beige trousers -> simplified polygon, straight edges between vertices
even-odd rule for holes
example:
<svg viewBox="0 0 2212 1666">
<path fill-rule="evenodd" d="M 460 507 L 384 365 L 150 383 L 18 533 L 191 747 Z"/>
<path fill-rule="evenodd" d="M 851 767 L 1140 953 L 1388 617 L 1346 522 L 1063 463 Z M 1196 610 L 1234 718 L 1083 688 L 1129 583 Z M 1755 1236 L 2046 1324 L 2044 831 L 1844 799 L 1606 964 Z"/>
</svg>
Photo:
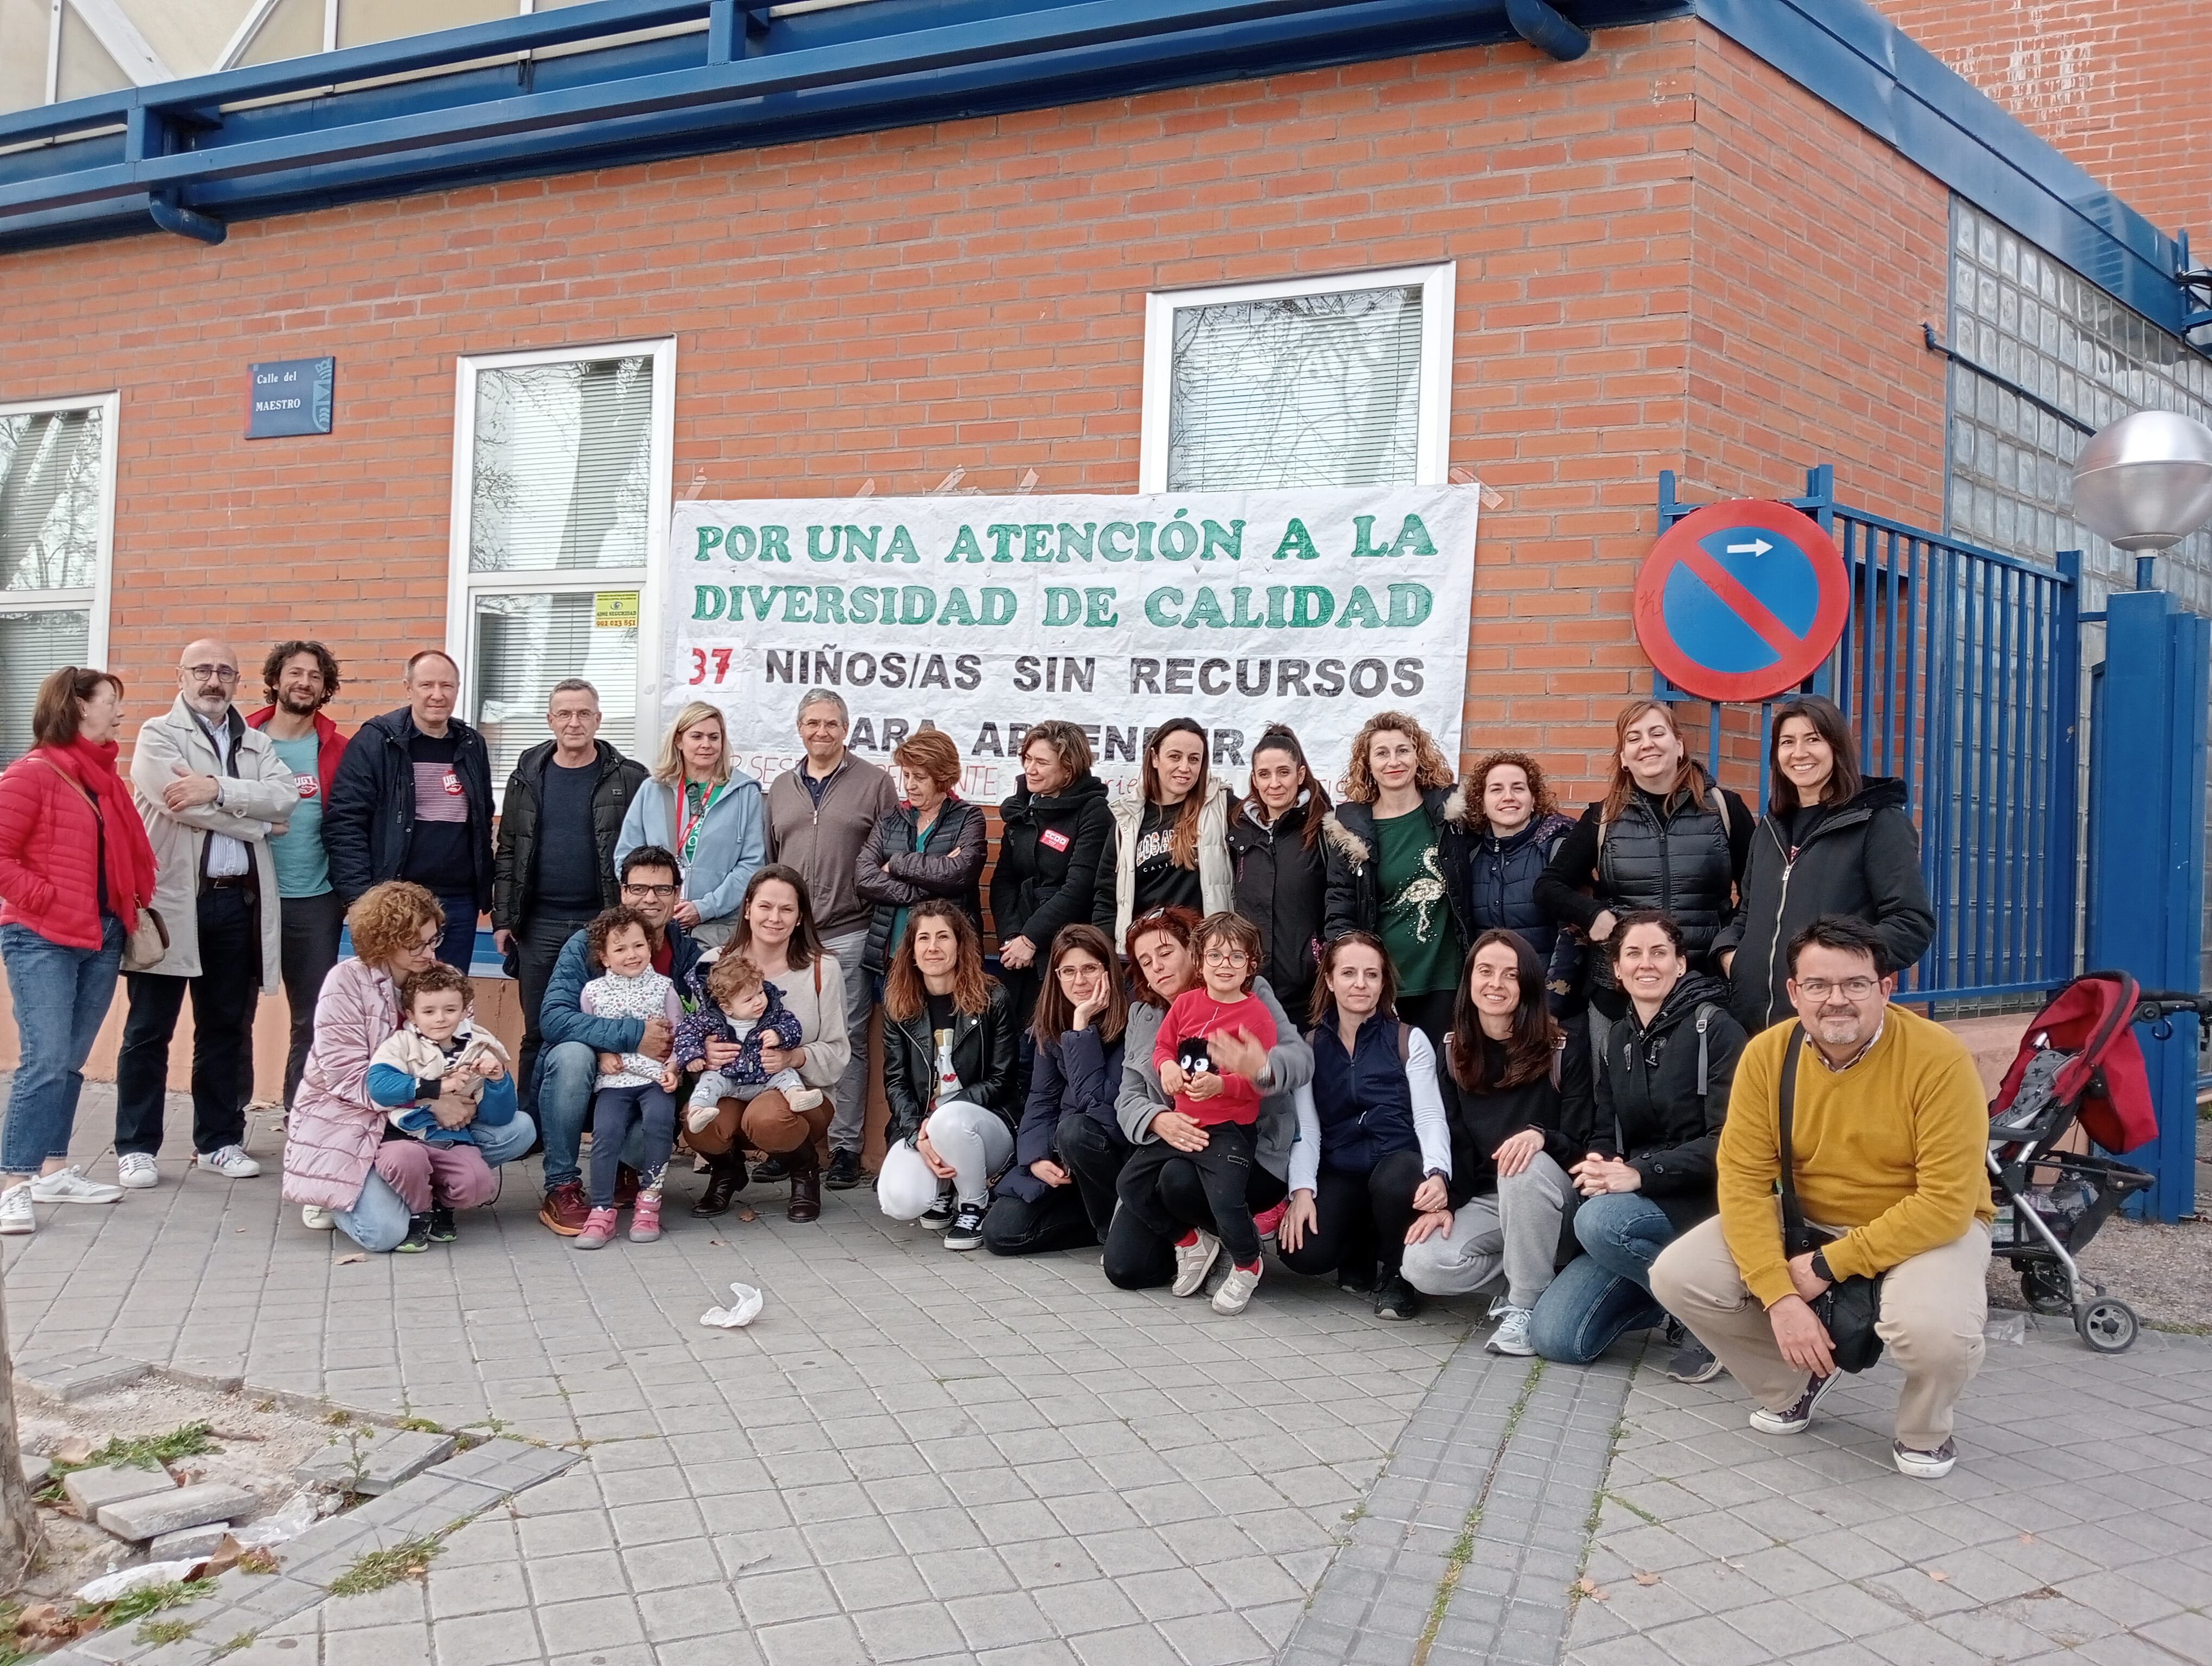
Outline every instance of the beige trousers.
<svg viewBox="0 0 2212 1666">
<path fill-rule="evenodd" d="M 1885 1277 L 1877 1333 L 1905 1378 L 1896 1415 L 1895 1438 L 1910 1450 L 1935 1450 L 1951 1435 L 1955 1402 L 1984 1359 L 1990 1231 L 1978 1221 L 1960 1238 L 1899 1263 Z M 1805 1376 L 1782 1359 L 1766 1312 L 1744 1286 L 1715 1216 L 1666 1245 L 1650 1270 L 1651 1289 L 1661 1304 L 1706 1345 L 1735 1379 L 1765 1408 L 1778 1411 L 1792 1405 L 1806 1389 Z"/>
</svg>

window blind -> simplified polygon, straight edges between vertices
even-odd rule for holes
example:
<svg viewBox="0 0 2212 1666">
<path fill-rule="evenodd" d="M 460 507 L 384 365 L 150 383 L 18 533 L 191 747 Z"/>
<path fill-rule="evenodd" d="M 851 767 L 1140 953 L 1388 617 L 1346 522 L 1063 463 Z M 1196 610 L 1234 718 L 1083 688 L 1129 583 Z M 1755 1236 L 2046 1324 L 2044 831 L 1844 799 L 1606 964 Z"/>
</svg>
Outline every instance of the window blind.
<svg viewBox="0 0 2212 1666">
<path fill-rule="evenodd" d="M 1171 490 L 1342 486 L 1412 482 L 1416 478 L 1423 291 L 1407 286 L 1183 307 L 1176 311 L 1171 349 L 1168 485 Z"/>
<path fill-rule="evenodd" d="M 635 757 L 638 639 L 637 627 L 599 625 L 598 596 L 589 591 L 553 594 L 479 594 L 473 599 L 473 721 L 483 733 L 489 753 L 495 784 L 501 791 L 522 751 L 551 738 L 544 717 L 551 688 L 564 678 L 581 677 L 599 691 L 603 719 L 599 738 Z"/>
<path fill-rule="evenodd" d="M 0 763 L 13 760 L 29 749 L 32 743 L 31 724 L 37 688 L 46 677 L 64 665 L 84 665 L 88 651 L 89 613 L 82 610 L 33 612 L 0 612 Z"/>
<path fill-rule="evenodd" d="M 470 566 L 474 574 L 638 567 L 647 562 L 653 367 L 650 356 L 486 369 L 477 377 Z"/>
<path fill-rule="evenodd" d="M 102 409 L 91 409 L 0 416 L 0 590 L 14 592 L 88 589 L 95 583 L 100 523 Z"/>
</svg>

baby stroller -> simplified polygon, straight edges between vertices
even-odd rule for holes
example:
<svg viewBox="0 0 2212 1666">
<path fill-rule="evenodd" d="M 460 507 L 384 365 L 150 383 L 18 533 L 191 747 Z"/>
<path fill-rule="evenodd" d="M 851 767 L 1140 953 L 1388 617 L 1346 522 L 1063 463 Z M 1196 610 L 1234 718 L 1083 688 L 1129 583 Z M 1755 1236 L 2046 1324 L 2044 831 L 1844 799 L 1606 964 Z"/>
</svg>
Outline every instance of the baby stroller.
<svg viewBox="0 0 2212 1666">
<path fill-rule="evenodd" d="M 2109 1156 L 2058 1148 L 2076 1125 L 2106 1152 L 2129 1152 L 2156 1136 L 2156 1114 L 2132 1025 L 2187 1012 L 2201 1018 L 2212 1013 L 2212 1002 L 2194 994 L 2145 994 L 2125 972 L 2097 970 L 2070 982 L 2035 1015 L 1991 1107 L 1988 1164 L 1998 1208 L 1992 1228 L 1993 1252 L 2018 1271 L 2025 1300 L 2039 1314 L 2072 1314 L 2078 1334 L 2093 1351 L 2116 1354 L 2132 1346 L 2140 1330 L 2136 1313 L 2082 1274 L 2075 1258 L 2125 1200 L 2151 1185 L 2153 1177 Z"/>
</svg>

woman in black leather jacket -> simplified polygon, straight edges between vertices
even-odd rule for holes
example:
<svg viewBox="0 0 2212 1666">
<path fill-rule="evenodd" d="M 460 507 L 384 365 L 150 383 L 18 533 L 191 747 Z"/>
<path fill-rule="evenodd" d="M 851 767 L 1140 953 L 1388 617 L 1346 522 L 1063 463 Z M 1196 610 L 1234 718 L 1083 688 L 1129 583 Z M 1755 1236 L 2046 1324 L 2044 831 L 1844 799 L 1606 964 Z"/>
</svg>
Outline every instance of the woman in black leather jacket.
<svg viewBox="0 0 2212 1666">
<path fill-rule="evenodd" d="M 980 938 L 963 911 L 952 902 L 935 897 L 915 905 L 888 976 L 884 1000 L 884 1088 L 890 1112 L 887 1151 L 878 1177 L 877 1195 L 886 1216 L 946 1231 L 945 1247 L 962 1250 L 980 1248 L 991 1179 L 1008 1165 L 1014 1151 L 1017 1039 L 1007 993 L 983 972 Z"/>
</svg>

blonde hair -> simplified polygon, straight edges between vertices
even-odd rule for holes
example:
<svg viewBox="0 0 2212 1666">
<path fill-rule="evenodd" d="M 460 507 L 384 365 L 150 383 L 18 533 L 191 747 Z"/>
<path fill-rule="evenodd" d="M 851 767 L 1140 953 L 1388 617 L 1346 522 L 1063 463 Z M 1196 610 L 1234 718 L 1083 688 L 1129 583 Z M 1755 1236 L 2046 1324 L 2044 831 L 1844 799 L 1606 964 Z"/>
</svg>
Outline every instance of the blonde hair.
<svg viewBox="0 0 2212 1666">
<path fill-rule="evenodd" d="M 708 702 L 692 701 L 682 708 L 670 728 L 652 774 L 654 780 L 672 787 L 680 787 L 684 779 L 684 763 L 678 746 L 679 738 L 690 728 L 711 718 L 720 734 L 722 745 L 711 784 L 718 787 L 731 776 L 732 769 L 726 720 L 720 708 Z"/>
</svg>

